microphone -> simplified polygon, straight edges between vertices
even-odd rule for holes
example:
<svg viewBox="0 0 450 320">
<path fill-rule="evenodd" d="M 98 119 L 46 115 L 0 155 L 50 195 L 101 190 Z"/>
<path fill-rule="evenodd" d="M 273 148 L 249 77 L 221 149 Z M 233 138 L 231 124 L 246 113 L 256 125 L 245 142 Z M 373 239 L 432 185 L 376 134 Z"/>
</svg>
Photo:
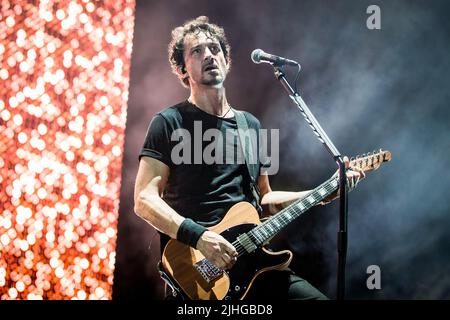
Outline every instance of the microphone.
<svg viewBox="0 0 450 320">
<path fill-rule="evenodd" d="M 258 64 L 263 62 L 266 63 L 270 63 L 277 66 L 286 65 L 298 66 L 299 64 L 298 62 L 278 56 L 267 53 L 260 49 L 255 49 L 251 54 L 251 58 L 254 63 Z"/>
</svg>

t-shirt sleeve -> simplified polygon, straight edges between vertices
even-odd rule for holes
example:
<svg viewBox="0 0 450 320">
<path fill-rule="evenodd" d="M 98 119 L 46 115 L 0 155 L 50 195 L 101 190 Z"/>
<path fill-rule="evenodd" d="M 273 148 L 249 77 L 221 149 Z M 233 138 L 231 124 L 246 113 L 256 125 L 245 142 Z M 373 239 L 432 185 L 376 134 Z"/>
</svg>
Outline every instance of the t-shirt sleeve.
<svg viewBox="0 0 450 320">
<path fill-rule="evenodd" d="M 263 175 L 267 174 L 268 169 L 271 167 L 271 161 L 267 153 L 268 151 L 266 146 L 265 145 L 261 145 L 260 147 L 259 158 L 260 170 L 260 174 Z"/>
<path fill-rule="evenodd" d="M 260 158 L 260 173 L 263 174 L 267 174 L 267 168 L 268 170 L 271 166 L 271 162 L 269 157 L 265 154 Z"/>
<path fill-rule="evenodd" d="M 267 172 L 267 168 L 271 168 L 271 162 L 267 152 L 268 152 L 267 148 L 268 138 L 269 131 L 265 131 L 265 136 L 261 131 L 261 124 L 259 120 L 254 116 L 251 113 L 245 112 L 248 123 L 249 121 L 249 126 L 257 131 L 258 135 L 257 140 L 257 147 L 259 166 L 259 170 L 260 174 L 264 174 Z"/>
<path fill-rule="evenodd" d="M 169 166 L 173 165 L 170 156 L 171 148 L 171 142 L 170 138 L 171 134 L 171 130 L 167 121 L 162 115 L 156 114 L 151 121 L 149 126 L 147 132 L 143 146 L 139 154 L 139 160 L 144 156 L 150 157 L 158 160 L 164 163 Z"/>
</svg>

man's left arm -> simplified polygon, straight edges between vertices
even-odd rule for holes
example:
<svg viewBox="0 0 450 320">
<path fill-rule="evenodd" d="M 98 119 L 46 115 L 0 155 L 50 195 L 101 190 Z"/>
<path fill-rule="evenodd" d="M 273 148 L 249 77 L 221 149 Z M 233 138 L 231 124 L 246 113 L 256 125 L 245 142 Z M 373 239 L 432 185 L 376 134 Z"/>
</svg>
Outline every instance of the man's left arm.
<svg viewBox="0 0 450 320">
<path fill-rule="evenodd" d="M 297 200 L 303 198 L 311 191 L 309 190 L 297 192 L 285 191 L 272 191 L 270 185 L 268 175 L 260 175 L 258 179 L 258 185 L 260 189 L 261 195 L 261 205 L 263 209 L 263 216 L 266 216 L 274 214 L 279 211 L 288 206 Z"/>
<path fill-rule="evenodd" d="M 305 197 L 312 190 L 298 191 L 300 192 L 282 191 L 272 191 L 269 181 L 268 175 L 260 175 L 258 179 L 258 185 L 260 189 L 261 201 L 261 205 L 263 208 L 263 216 L 268 216 L 276 213 L 288 206 L 297 200 Z M 350 190 L 354 189 L 359 181 L 365 177 L 365 173 L 361 169 L 350 167 L 348 157 L 343 157 L 347 168 L 347 178 Z M 339 196 L 337 191 L 320 204 L 325 204 L 338 198 Z"/>
</svg>

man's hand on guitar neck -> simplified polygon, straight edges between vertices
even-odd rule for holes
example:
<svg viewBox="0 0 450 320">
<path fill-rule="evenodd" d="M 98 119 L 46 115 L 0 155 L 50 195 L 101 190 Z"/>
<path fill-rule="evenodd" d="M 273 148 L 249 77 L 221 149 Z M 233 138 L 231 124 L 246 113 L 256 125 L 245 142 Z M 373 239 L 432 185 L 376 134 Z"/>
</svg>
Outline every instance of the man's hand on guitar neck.
<svg viewBox="0 0 450 320">
<path fill-rule="evenodd" d="M 348 190 L 349 192 L 355 189 L 358 183 L 365 178 L 365 171 L 360 168 L 356 166 L 352 166 L 347 156 L 344 156 L 344 161 L 346 169 L 348 169 L 346 172 L 347 177 L 347 181 L 349 189 Z M 332 194 L 322 201 L 322 204 L 326 204 L 338 198 L 339 198 L 339 190 Z M 339 176 L 339 169 L 335 172 L 334 176 Z"/>
<path fill-rule="evenodd" d="M 238 253 L 237 252 L 233 245 L 220 235 L 212 231 L 205 231 L 199 239 L 197 243 L 196 247 L 205 257 L 209 261 L 219 268 L 222 269 L 229 269 L 233 266 L 236 261 Z"/>
<path fill-rule="evenodd" d="M 366 175 L 365 174 L 364 170 L 363 170 L 357 166 L 353 166 L 350 162 L 348 157 L 346 156 L 345 155 L 343 159 L 345 164 L 346 169 L 348 169 L 346 173 L 347 177 L 347 181 L 349 186 L 349 191 L 351 191 L 356 188 L 356 187 L 359 182 L 360 181 L 364 179 Z M 339 170 L 337 170 L 337 174 L 339 175 Z"/>
</svg>

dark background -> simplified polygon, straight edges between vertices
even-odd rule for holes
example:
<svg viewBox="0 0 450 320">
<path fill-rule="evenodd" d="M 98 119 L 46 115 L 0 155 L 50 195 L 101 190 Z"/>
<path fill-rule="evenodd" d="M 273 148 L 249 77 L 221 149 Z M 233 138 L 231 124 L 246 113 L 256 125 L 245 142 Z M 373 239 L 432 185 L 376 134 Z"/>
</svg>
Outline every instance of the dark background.
<svg viewBox="0 0 450 320">
<path fill-rule="evenodd" d="M 450 299 L 450 289 L 449 151 L 450 45 L 449 1 L 208 1 L 175 0 L 169 1 L 137 1 L 120 209 L 116 264 L 112 298 L 126 300 L 162 298 L 162 284 L 154 267 L 159 257 L 159 238 L 152 227 L 133 213 L 133 188 L 138 165 L 138 155 L 150 120 L 156 112 L 187 98 L 189 93 L 171 72 L 167 59 L 167 46 L 170 40 L 170 31 L 187 20 L 202 15 L 208 15 L 211 21 L 224 27 L 232 48 L 233 66 L 226 83 L 228 99 L 232 105 L 251 112 L 261 120 L 264 128 L 280 128 L 280 171 L 270 179 L 273 190 L 300 190 L 313 188 L 329 177 L 336 169 L 335 164 L 276 80 L 269 64 L 252 64 L 249 55 L 255 48 L 297 60 L 303 65 L 299 85 L 302 96 L 341 153 L 351 156 L 381 148 L 392 151 L 393 160 L 369 175 L 349 197 L 349 239 L 347 269 L 347 299 Z M 296 221 L 274 240 L 275 247 L 292 249 L 295 254 L 291 267 L 331 298 L 336 298 L 336 233 L 338 225 L 338 201 L 325 207 L 317 207 Z M 381 9 L 381 30 L 370 30 L 366 27 L 367 7 L 376 3 Z M 366 286 L 368 265 L 378 265 L 381 269 L 381 290 L 368 290 Z"/>
</svg>

